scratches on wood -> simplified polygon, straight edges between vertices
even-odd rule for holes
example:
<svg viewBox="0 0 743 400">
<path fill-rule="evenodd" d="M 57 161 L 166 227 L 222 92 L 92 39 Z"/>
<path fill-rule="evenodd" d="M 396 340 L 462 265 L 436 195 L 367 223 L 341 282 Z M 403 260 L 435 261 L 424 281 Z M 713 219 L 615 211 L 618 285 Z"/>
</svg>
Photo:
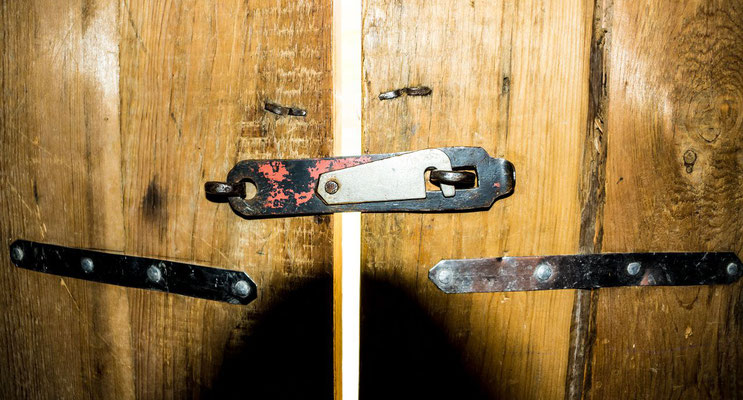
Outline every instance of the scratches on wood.
<svg viewBox="0 0 743 400">
<path fill-rule="evenodd" d="M 637 2 L 614 0 L 611 24 L 611 47 L 604 53 L 611 72 L 606 79 L 609 99 L 605 129 L 609 136 L 606 166 L 606 194 L 602 251 L 695 251 L 732 250 L 740 252 L 743 247 L 743 195 L 739 189 L 743 183 L 743 127 L 743 94 L 741 24 L 743 9 L 736 1 L 686 1 L 672 4 L 651 0 Z M 684 288 L 680 287 L 646 290 L 631 288 L 602 290 L 596 308 L 596 332 L 587 397 L 662 398 L 735 398 L 743 391 L 736 375 L 741 373 L 741 328 L 734 317 L 740 301 L 741 283 L 729 286 Z M 684 155 L 692 149 L 697 155 L 690 173 Z"/>
<path fill-rule="evenodd" d="M 612 7 L 612 0 L 594 0 L 592 32 L 589 58 L 588 85 L 588 103 L 586 123 L 586 134 L 583 144 L 581 168 L 581 179 L 578 192 L 581 209 L 579 240 L 579 253 L 601 253 L 604 233 L 603 218 L 606 188 L 606 168 L 608 132 L 606 128 L 607 110 L 610 105 L 606 85 L 610 67 L 606 64 L 611 35 L 610 27 Z M 567 362 L 565 399 L 581 399 L 591 384 L 590 365 L 595 329 L 595 308 L 600 291 L 592 290 L 576 290 L 574 299 L 570 333 L 569 353 Z"/>
<path fill-rule="evenodd" d="M 331 148 L 330 2 L 223 1 L 33 1 L 3 3 L 0 10 L 0 183 L 8 189 L 0 195 L 0 236 L 5 244 L 19 238 L 187 261 L 246 270 L 261 288 L 258 301 L 245 308 L 169 295 L 55 277 L 11 268 L 0 268 L 0 349 L 12 349 L 0 361 L 0 376 L 3 398 L 136 398 L 233 397 L 247 386 L 260 395 L 273 388 L 275 397 L 299 398 L 298 387 L 324 398 L 332 395 L 332 329 L 329 273 L 332 262 L 330 223 L 315 223 L 311 217 L 287 220 L 247 221 L 236 216 L 228 207 L 205 200 L 202 181 L 225 176 L 235 162 L 243 158 L 328 156 Z M 242 137 L 241 126 L 251 129 L 260 125 L 263 99 L 269 97 L 286 104 L 306 104 L 311 111 L 302 121 L 274 121 L 262 137 Z M 0 252 L 0 265 L 11 266 L 6 252 Z M 281 370 L 281 361 L 292 357 L 293 367 Z M 276 385 L 276 379 L 293 381 L 298 385 Z M 278 361 L 272 362 L 271 351 L 280 347 Z"/>
<path fill-rule="evenodd" d="M 588 62 L 592 5 L 588 2 L 521 2 L 503 1 L 467 7 L 456 1 L 434 4 L 422 1 L 406 2 L 367 0 L 363 12 L 363 143 L 365 152 L 403 151 L 454 145 L 482 146 L 492 155 L 504 156 L 516 164 L 518 183 L 514 195 L 496 203 L 488 212 L 430 215 L 362 215 L 362 393 L 369 397 L 382 396 L 374 382 L 391 380 L 409 396 L 429 393 L 430 376 L 452 376 L 451 386 L 465 390 L 452 397 L 477 398 L 559 398 L 564 396 L 573 293 L 569 292 L 498 294 L 445 296 L 427 280 L 427 270 L 442 258 L 460 258 L 573 253 L 578 250 L 580 217 L 577 189 L 585 129 Z M 402 97 L 393 102 L 380 102 L 375 96 L 386 89 L 405 86 L 413 82 L 427 84 L 434 89 L 429 97 Z M 404 380 L 414 364 L 425 378 Z M 389 367 L 390 352 L 407 361 Z M 403 326 L 410 331 L 386 332 L 384 326 Z"/>
<path fill-rule="evenodd" d="M 606 54 L 611 37 L 611 33 L 608 25 L 611 19 L 611 0 L 596 0 L 593 12 L 593 23 L 589 64 L 588 109 L 586 125 L 586 136 L 584 141 L 581 180 L 579 188 L 579 193 L 581 205 L 580 251 L 586 253 L 600 253 L 603 236 L 603 212 L 605 197 L 607 142 L 606 117 L 607 119 L 608 97 L 606 86 L 608 71 L 606 63 Z"/>
</svg>

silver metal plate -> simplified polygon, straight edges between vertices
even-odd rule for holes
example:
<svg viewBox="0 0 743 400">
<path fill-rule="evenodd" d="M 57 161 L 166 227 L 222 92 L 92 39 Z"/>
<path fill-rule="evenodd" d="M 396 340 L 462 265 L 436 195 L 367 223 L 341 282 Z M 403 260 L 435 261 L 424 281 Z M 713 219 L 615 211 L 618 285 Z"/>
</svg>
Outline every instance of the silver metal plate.
<svg viewBox="0 0 743 400">
<path fill-rule="evenodd" d="M 320 175 L 317 187 L 317 193 L 324 202 L 331 205 L 418 199 L 426 199 L 425 172 L 432 169 L 452 170 L 450 158 L 443 151 L 436 149 L 428 149 L 408 153 L 348 168 L 324 173 Z M 451 197 L 455 195 L 455 189 L 453 185 L 441 184 L 440 188 L 444 197 Z M 331 189 L 334 193 L 329 193 L 327 189 Z"/>
<path fill-rule="evenodd" d="M 429 271 L 429 279 L 445 293 L 499 292 L 562 289 L 591 289 L 605 287 L 632 286 L 676 286 L 722 284 L 733 283 L 743 275 L 743 265 L 734 252 L 698 252 L 694 253 L 618 253 L 521 257 L 508 257 L 452 260 L 442 260 Z"/>
</svg>

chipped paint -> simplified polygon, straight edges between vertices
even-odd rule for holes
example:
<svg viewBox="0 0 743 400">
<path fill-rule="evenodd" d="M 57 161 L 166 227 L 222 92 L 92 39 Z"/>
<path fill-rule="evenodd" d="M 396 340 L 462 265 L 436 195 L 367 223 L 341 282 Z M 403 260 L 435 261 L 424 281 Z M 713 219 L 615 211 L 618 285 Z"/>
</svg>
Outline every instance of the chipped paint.
<svg viewBox="0 0 743 400">
<path fill-rule="evenodd" d="M 352 157 L 340 159 L 324 159 L 318 160 L 313 167 L 308 168 L 308 172 L 313 179 L 318 179 L 321 174 L 327 172 L 350 167 L 370 162 L 372 157 L 366 156 L 360 156 L 358 157 Z"/>
<path fill-rule="evenodd" d="M 275 186 L 271 192 L 268 196 L 264 205 L 265 207 L 270 208 L 279 208 L 284 207 L 284 200 L 289 199 L 289 196 L 285 193 L 283 189 Z"/>
<path fill-rule="evenodd" d="M 259 166 L 258 171 L 263 174 L 265 178 L 269 180 L 279 182 L 284 180 L 289 173 L 284 163 L 280 161 L 272 161 L 270 162 L 266 162 Z"/>
<path fill-rule="evenodd" d="M 310 191 L 302 192 L 298 193 L 294 193 L 294 197 L 297 205 L 300 205 L 305 203 L 311 199 L 313 195 L 314 187 L 314 185 L 310 185 L 313 189 Z"/>
<path fill-rule="evenodd" d="M 299 192 L 294 194 L 297 205 L 300 205 L 307 202 L 314 196 L 316 181 L 319 177 L 323 173 L 367 163 L 371 161 L 371 156 L 361 156 L 359 157 L 352 157 L 340 159 L 321 159 L 316 161 L 314 166 L 308 168 L 307 170 L 313 180 L 309 182 L 305 191 Z"/>
</svg>

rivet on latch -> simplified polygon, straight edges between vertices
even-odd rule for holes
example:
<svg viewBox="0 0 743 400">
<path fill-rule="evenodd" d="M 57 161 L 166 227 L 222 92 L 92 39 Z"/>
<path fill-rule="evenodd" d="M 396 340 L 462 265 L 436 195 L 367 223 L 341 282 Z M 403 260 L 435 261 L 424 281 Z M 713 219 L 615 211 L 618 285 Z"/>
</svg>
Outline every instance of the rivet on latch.
<svg viewBox="0 0 743 400">
<path fill-rule="evenodd" d="M 336 194 L 339 189 L 339 184 L 334 180 L 330 180 L 325 183 L 325 191 L 329 194 Z"/>
</svg>

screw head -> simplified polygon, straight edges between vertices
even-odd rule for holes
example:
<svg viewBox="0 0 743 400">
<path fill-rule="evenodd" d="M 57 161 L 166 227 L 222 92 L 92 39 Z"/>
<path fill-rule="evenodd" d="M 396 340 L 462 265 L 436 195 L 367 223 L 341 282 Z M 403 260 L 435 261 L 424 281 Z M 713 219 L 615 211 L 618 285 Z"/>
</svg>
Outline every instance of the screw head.
<svg viewBox="0 0 743 400">
<path fill-rule="evenodd" d="M 160 281 L 162 278 L 162 272 L 161 270 L 158 266 L 152 265 L 148 268 L 147 272 L 147 276 L 149 280 L 156 283 Z"/>
<path fill-rule="evenodd" d="M 91 258 L 85 257 L 84 256 L 81 260 L 81 266 L 82 270 L 86 273 L 90 273 L 93 272 L 94 268 L 94 263 Z"/>
<path fill-rule="evenodd" d="M 640 272 L 641 266 L 642 265 L 638 262 L 632 262 L 627 265 L 627 273 L 631 275 L 636 275 Z"/>
<path fill-rule="evenodd" d="M 440 271 L 436 274 L 440 282 L 445 285 L 450 283 L 451 279 L 451 271 L 445 269 Z"/>
<path fill-rule="evenodd" d="M 726 270 L 729 275 L 734 276 L 732 275 L 737 275 L 739 271 L 739 268 L 737 264 L 733 262 L 732 262 L 727 265 Z"/>
<path fill-rule="evenodd" d="M 553 273 L 552 267 L 546 263 L 542 263 L 537 266 L 534 273 L 534 276 L 538 281 L 543 282 L 549 280 Z"/>
<path fill-rule="evenodd" d="M 250 287 L 246 281 L 245 280 L 241 280 L 239 281 L 238 281 L 234 284 L 232 289 L 234 294 L 240 297 L 247 297 L 250 293 Z"/>
<path fill-rule="evenodd" d="M 22 261 L 24 257 L 24 253 L 23 249 L 19 246 L 14 246 L 11 250 L 11 255 L 12 259 L 18 262 Z"/>
<path fill-rule="evenodd" d="M 330 180 L 326 182 L 324 186 L 325 190 L 328 194 L 336 194 L 339 189 L 339 185 L 337 181 L 333 180 Z"/>
</svg>

